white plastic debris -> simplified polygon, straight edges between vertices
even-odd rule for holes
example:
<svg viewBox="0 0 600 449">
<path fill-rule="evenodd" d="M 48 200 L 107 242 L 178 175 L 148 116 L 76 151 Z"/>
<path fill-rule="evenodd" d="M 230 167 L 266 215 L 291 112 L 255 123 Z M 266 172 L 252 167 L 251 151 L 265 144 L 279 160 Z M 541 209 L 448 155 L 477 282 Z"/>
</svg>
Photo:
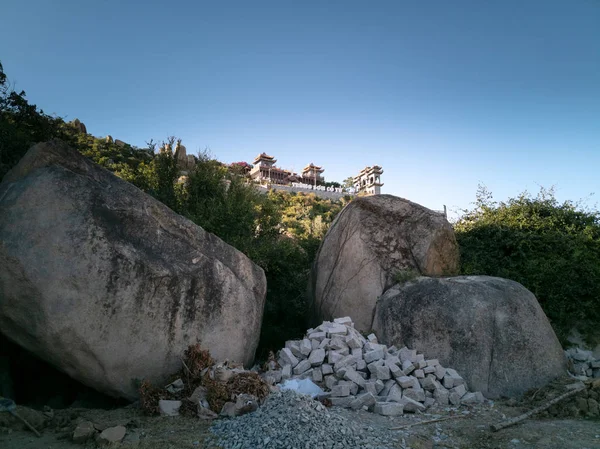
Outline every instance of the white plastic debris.
<svg viewBox="0 0 600 449">
<path fill-rule="evenodd" d="M 303 379 L 289 379 L 282 383 L 279 387 L 283 390 L 290 390 L 295 391 L 302 394 L 309 395 L 313 398 L 320 395 L 324 394 L 324 391 L 317 385 L 307 378 Z"/>
</svg>

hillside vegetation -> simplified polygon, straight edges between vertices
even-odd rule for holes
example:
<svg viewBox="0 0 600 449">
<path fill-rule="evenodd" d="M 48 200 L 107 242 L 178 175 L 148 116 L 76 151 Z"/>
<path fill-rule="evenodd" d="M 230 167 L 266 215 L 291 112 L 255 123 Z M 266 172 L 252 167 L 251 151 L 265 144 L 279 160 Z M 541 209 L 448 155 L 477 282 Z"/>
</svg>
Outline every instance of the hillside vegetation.
<svg viewBox="0 0 600 449">
<path fill-rule="evenodd" d="M 560 339 L 564 342 L 573 328 L 578 329 L 590 343 L 600 343 L 600 213 L 569 201 L 561 203 L 556 199 L 553 190 L 542 189 L 535 197 L 525 192 L 517 197 L 497 203 L 483 186 L 479 188 L 475 208 L 466 212 L 454 226 L 461 253 L 462 274 L 483 274 L 512 279 L 522 284 L 535 294 Z"/>
</svg>

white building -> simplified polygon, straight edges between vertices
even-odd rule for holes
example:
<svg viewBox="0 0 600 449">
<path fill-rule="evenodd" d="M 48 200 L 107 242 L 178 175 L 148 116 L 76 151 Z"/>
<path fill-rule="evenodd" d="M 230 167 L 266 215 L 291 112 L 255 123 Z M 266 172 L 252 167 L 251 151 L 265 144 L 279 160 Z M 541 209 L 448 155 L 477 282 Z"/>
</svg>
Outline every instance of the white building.
<svg viewBox="0 0 600 449">
<path fill-rule="evenodd" d="M 353 178 L 354 186 L 356 193 L 358 194 L 362 193 L 368 195 L 377 195 L 381 194 L 381 188 L 383 185 L 380 178 L 384 170 L 379 166 L 374 166 L 372 167 L 365 167 L 358 175 Z"/>
</svg>

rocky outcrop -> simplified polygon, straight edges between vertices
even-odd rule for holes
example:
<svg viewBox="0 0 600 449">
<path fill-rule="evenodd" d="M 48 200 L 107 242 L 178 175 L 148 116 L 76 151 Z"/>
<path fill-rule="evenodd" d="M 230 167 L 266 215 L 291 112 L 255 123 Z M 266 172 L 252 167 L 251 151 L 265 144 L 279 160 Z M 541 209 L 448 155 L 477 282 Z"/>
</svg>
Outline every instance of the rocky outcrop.
<svg viewBox="0 0 600 449">
<path fill-rule="evenodd" d="M 96 165 L 59 141 L 35 145 L 5 178 L 0 188 L 0 329 L 7 337 L 81 382 L 108 394 L 132 398 L 136 396 L 135 380 L 144 378 L 159 383 L 181 366 L 180 354 L 191 344 L 199 342 L 217 359 L 251 363 L 258 343 L 266 290 L 265 273 L 243 254 L 135 187 Z"/>
<path fill-rule="evenodd" d="M 398 274 L 413 271 L 421 275 L 436 276 L 457 274 L 459 269 L 459 251 L 452 227 L 443 215 L 407 200 L 389 195 L 377 195 L 357 198 L 344 208 L 332 224 L 319 250 L 313 269 L 310 290 L 313 323 L 329 320 L 336 316 L 350 316 L 360 332 L 370 332 L 376 302 L 386 289 L 395 284 Z"/>
<path fill-rule="evenodd" d="M 381 341 L 389 345 L 404 345 L 423 351 L 427 358 L 436 358 L 445 366 L 451 366 L 463 375 L 470 389 L 480 391 L 487 397 L 491 398 L 516 396 L 531 388 L 541 387 L 551 380 L 566 373 L 566 360 L 560 344 L 549 322 L 534 295 L 518 283 L 505 279 L 483 276 L 461 276 L 438 279 L 423 277 L 389 289 L 378 302 L 374 322 L 374 329 Z"/>
</svg>

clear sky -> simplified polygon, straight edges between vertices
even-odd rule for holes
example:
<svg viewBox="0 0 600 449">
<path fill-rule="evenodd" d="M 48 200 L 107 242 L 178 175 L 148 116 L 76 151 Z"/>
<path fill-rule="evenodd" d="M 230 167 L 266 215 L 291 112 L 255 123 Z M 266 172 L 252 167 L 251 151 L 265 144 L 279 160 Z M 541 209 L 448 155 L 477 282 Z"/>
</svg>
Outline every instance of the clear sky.
<svg viewBox="0 0 600 449">
<path fill-rule="evenodd" d="M 578 200 L 594 192 L 600 196 L 600 0 L 547 0 L 311 1 L 131 1 L 3 0 L 0 10 L 0 59 L 10 80 L 45 112 L 83 121 L 91 134 L 117 138 L 138 146 L 173 135 L 182 138 L 190 153 L 206 147 L 222 162 L 250 161 L 261 151 L 277 157 L 279 166 L 297 171 L 310 162 L 324 166 L 326 180 L 340 181 L 369 165 L 383 165 L 383 192 L 401 196 L 435 209 L 469 207 L 480 181 L 501 201 L 526 189 L 536 192 L 539 186 L 556 186 L 558 199 Z"/>
</svg>

